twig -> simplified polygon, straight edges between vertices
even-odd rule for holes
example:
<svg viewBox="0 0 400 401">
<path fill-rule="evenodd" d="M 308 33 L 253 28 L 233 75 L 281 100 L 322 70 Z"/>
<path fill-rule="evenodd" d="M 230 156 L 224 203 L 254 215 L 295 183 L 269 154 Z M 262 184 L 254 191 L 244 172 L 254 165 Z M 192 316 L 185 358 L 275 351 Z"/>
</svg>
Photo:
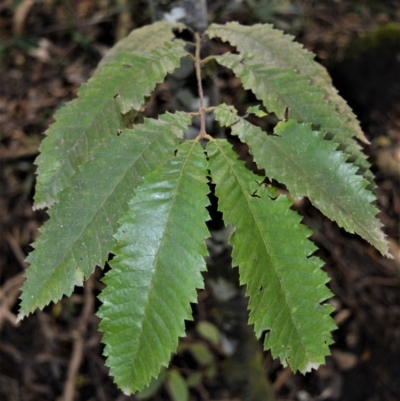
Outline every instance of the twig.
<svg viewBox="0 0 400 401">
<path fill-rule="evenodd" d="M 17 318 L 11 311 L 12 307 L 16 301 L 21 290 L 21 287 L 24 281 L 23 272 L 7 280 L 0 289 L 0 331 L 5 321 L 9 321 L 11 324 L 16 325 L 17 323 Z M 14 255 L 24 270 L 26 269 L 27 265 L 25 261 L 25 255 L 20 246 L 16 240 L 11 234 L 7 233 L 5 237 Z"/>
<path fill-rule="evenodd" d="M 23 273 L 21 273 L 7 280 L 0 289 L 0 331 L 2 327 L 5 320 L 9 321 L 12 324 L 16 326 L 17 318 L 10 310 L 14 304 L 19 295 L 21 286 L 24 281 Z"/>
<path fill-rule="evenodd" d="M 73 401 L 75 392 L 76 377 L 80 367 L 82 361 L 83 355 L 84 345 L 84 341 L 79 330 L 75 330 L 72 334 L 74 341 L 72 356 L 68 368 L 67 378 L 66 382 L 64 386 L 63 397 L 63 401 Z"/>
<path fill-rule="evenodd" d="M 213 55 L 211 55 L 201 60 L 200 63 L 202 65 L 204 65 L 213 60 L 215 60 L 215 56 Z"/>
<path fill-rule="evenodd" d="M 206 113 L 206 110 L 204 106 L 204 96 L 201 77 L 201 61 L 200 57 L 201 43 L 201 38 L 199 34 L 195 32 L 196 45 L 195 58 L 195 62 L 196 76 L 198 84 L 198 89 L 200 104 L 199 115 L 200 113 L 200 130 L 197 140 L 204 139 L 212 139 L 212 137 L 206 133 L 206 121 L 205 117 Z"/>
<path fill-rule="evenodd" d="M 84 301 L 83 308 L 80 317 L 79 316 L 78 330 L 73 331 L 72 335 L 74 340 L 73 350 L 67 373 L 67 379 L 65 383 L 62 399 L 64 401 L 74 401 L 76 378 L 83 358 L 85 337 L 87 330 L 88 321 L 93 312 L 94 303 L 93 290 L 93 276 L 87 280 L 85 284 Z"/>
<path fill-rule="evenodd" d="M 213 112 L 216 108 L 217 107 L 214 106 L 206 108 L 204 110 L 206 114 L 209 113 Z M 190 112 L 189 114 L 194 117 L 197 117 L 201 115 L 200 111 L 198 112 Z"/>
<path fill-rule="evenodd" d="M 10 233 L 6 234 L 6 239 L 14 255 L 23 269 L 26 270 L 28 266 L 26 262 L 25 263 L 26 256 L 24 252 L 22 251 L 21 247 L 17 241 Z"/>
</svg>

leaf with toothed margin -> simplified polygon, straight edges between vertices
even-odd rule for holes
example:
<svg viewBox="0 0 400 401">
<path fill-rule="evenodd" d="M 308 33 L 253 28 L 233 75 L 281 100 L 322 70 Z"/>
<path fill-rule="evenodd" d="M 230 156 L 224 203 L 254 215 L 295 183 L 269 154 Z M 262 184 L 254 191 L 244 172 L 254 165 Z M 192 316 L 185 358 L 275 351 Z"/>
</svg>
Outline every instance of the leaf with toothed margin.
<svg viewBox="0 0 400 401">
<path fill-rule="evenodd" d="M 146 119 L 144 123 L 136 126 L 133 130 L 127 129 L 122 131 L 120 135 L 109 138 L 102 147 L 93 153 L 93 159 L 82 166 L 81 170 L 72 178 L 70 186 L 60 194 L 60 202 L 49 210 L 50 218 L 41 229 L 42 234 L 33 245 L 34 251 L 29 255 L 27 261 L 31 264 L 26 273 L 27 279 L 22 288 L 21 303 L 19 318 L 27 315 L 36 308 L 42 308 L 52 301 L 57 301 L 64 295 L 71 295 L 75 285 L 82 285 L 83 280 L 91 275 L 96 265 L 103 266 L 115 242 L 113 236 L 117 227 L 117 221 L 128 208 L 128 202 L 134 195 L 136 187 L 142 182 L 142 177 L 156 168 L 173 156 L 178 144 L 178 140 L 191 122 L 190 116 L 184 113 L 161 115 L 158 120 Z"/>
<path fill-rule="evenodd" d="M 307 76 L 297 74 L 294 68 L 278 68 L 274 67 L 268 68 L 252 57 L 245 57 L 241 55 L 226 53 L 221 56 L 215 56 L 216 61 L 231 69 L 241 79 L 245 89 L 250 89 L 263 104 L 269 112 L 274 112 L 279 119 L 283 120 L 287 109 L 291 118 L 301 122 L 310 123 L 320 131 L 332 136 L 332 141 L 340 145 L 349 156 L 349 160 L 358 167 L 363 175 L 370 183 L 372 189 L 374 186 L 374 176 L 369 169 L 370 165 L 365 154 L 361 150 L 360 145 L 352 138 L 353 134 L 352 128 L 347 122 L 324 97 L 324 93 L 321 88 L 311 84 L 310 80 Z"/>
<path fill-rule="evenodd" d="M 249 150 L 259 168 L 264 169 L 267 177 L 274 179 L 286 185 L 291 195 L 297 198 L 307 196 L 320 211 L 347 231 L 351 233 L 356 233 L 373 245 L 385 256 L 391 257 L 388 248 L 388 244 L 381 229 L 382 224 L 376 217 L 379 211 L 373 203 L 376 199 L 375 195 L 369 190 L 365 188 L 369 183 L 356 173 L 358 168 L 346 161 L 346 157 L 344 153 L 336 149 L 337 145 L 331 141 L 325 140 L 322 133 L 311 130 L 310 126 L 304 123 L 300 124 L 293 120 L 281 122 L 275 127 L 274 135 L 268 135 L 259 128 L 253 125 L 237 115 L 233 107 L 219 105 L 215 112 L 216 119 L 223 125 L 231 126 L 232 134 L 237 136 L 249 146 Z"/>
<path fill-rule="evenodd" d="M 104 332 L 103 341 L 106 345 L 104 351 L 110 371 L 119 387 L 128 395 L 144 388 L 159 372 L 162 365 L 166 366 L 178 343 L 178 337 L 185 334 L 185 320 L 191 320 L 191 303 L 197 300 L 196 288 L 203 288 L 203 279 L 201 273 L 206 268 L 204 258 L 206 251 L 204 240 L 209 236 L 205 221 L 209 218 L 205 208 L 208 204 L 207 165 L 204 151 L 197 141 L 187 141 L 179 147 L 177 155 L 157 170 L 146 176 L 120 222 L 121 224 L 116 236 L 118 242 L 113 251 L 115 257 L 111 263 L 111 269 L 104 277 L 106 287 L 100 296 L 102 303 L 97 316 L 101 317 L 100 330 Z"/>
<path fill-rule="evenodd" d="M 96 72 L 101 69 L 107 64 L 113 61 L 118 54 L 122 52 L 129 53 L 137 52 L 147 54 L 151 53 L 154 50 L 161 47 L 166 43 L 172 41 L 175 37 L 174 30 L 180 31 L 186 28 L 184 24 L 180 23 L 172 23 L 165 21 L 159 21 L 150 25 L 144 26 L 138 29 L 134 29 L 129 35 L 118 42 L 107 52 L 98 65 Z"/>
<path fill-rule="evenodd" d="M 218 208 L 223 214 L 224 222 L 233 226 L 234 230 L 229 240 L 232 247 L 233 266 L 239 266 L 240 283 L 247 285 L 246 294 L 249 298 L 249 323 L 253 324 L 257 337 L 261 337 L 263 332 L 267 331 L 263 347 L 272 352 L 273 357 L 279 357 L 285 367 L 288 363 L 292 370 L 304 373 L 312 367 L 317 367 L 325 362 L 325 356 L 329 354 L 329 346 L 332 342 L 331 331 L 336 328 L 330 314 L 334 308 L 326 304 L 320 305 L 332 296 L 326 285 L 328 277 L 321 269 L 322 263 L 318 258 L 310 256 L 317 248 L 307 239 L 312 232 L 300 223 L 302 217 L 290 208 L 292 204 L 284 195 L 272 200 L 256 182 L 259 178 L 245 168 L 231 149 L 231 145 L 226 140 L 214 140 L 207 145 L 212 181 L 216 184 L 216 195 L 218 199 Z"/>
<path fill-rule="evenodd" d="M 211 24 L 205 33 L 211 38 L 219 38 L 224 41 L 228 41 L 231 45 L 235 46 L 239 53 L 246 57 L 254 57 L 254 60 L 268 68 L 276 68 L 283 69 L 288 68 L 295 69 L 301 75 L 308 77 L 313 84 L 324 91 L 325 97 L 335 108 L 339 114 L 345 117 L 347 124 L 351 129 L 353 135 L 360 140 L 368 144 L 368 142 L 355 115 L 344 99 L 338 94 L 337 90 L 333 87 L 331 79 L 325 68 L 314 61 L 314 54 L 304 49 L 301 44 L 294 42 L 294 37 L 274 28 L 271 24 L 255 24 L 251 26 L 247 26 L 241 25 L 236 22 L 231 22 L 224 25 L 215 24 Z"/>
<path fill-rule="evenodd" d="M 188 53 L 184 50 L 185 42 L 179 41 L 169 42 L 149 53 L 130 53 L 124 52 L 118 53 L 112 61 L 104 65 L 87 83 L 82 85 L 79 91 L 79 97 L 60 109 L 55 115 L 56 122 L 52 124 L 46 132 L 47 137 L 43 141 L 40 148 L 41 153 L 35 162 L 38 166 L 35 199 L 35 209 L 50 207 L 59 200 L 59 192 L 68 186 L 71 178 L 76 172 L 80 166 L 91 158 L 91 153 L 97 148 L 103 146 L 106 139 L 116 135 L 117 131 L 124 128 L 122 115 L 131 110 L 139 111 L 146 97 L 150 95 L 156 84 L 163 81 L 167 73 L 171 72 L 180 65 L 180 60 Z"/>
</svg>

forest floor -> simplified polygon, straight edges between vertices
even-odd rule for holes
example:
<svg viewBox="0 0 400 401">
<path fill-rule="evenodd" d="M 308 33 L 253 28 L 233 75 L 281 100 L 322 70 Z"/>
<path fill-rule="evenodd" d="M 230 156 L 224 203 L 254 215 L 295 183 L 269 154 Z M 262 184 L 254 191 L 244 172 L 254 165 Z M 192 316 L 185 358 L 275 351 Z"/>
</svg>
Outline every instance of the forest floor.
<svg viewBox="0 0 400 401">
<path fill-rule="evenodd" d="M 16 324 L 18 301 L 28 253 L 41 225 L 47 218 L 45 211 L 32 211 L 35 177 L 34 161 L 44 132 L 51 122 L 55 110 L 77 95 L 78 87 L 90 77 L 105 51 L 132 29 L 151 22 L 146 1 L 109 2 L 92 0 L 55 1 L 3 0 L 0 6 L 0 401 L 135 400 L 139 398 L 122 394 L 112 382 L 102 356 L 101 334 L 97 330 L 99 320 L 94 313 L 99 303 L 96 297 L 102 288 L 100 268 L 82 289 L 77 289 L 72 296 L 46 308 Z M 297 205 L 306 222 L 314 231 L 313 240 L 320 248 L 317 254 L 324 260 L 334 298 L 330 302 L 336 307 L 334 318 L 339 328 L 334 333 L 335 344 L 325 366 L 304 376 L 294 374 L 265 352 L 262 357 L 263 371 L 268 378 L 275 400 L 320 401 L 400 401 L 400 49 L 400 5 L 398 1 L 372 1 L 330 0 L 321 2 L 308 0 L 273 2 L 274 6 L 263 10 L 249 7 L 252 2 L 231 2 L 229 7 L 221 0 L 209 5 L 210 20 L 221 22 L 236 20 L 246 24 L 269 21 L 295 35 L 331 73 L 335 84 L 354 109 L 371 144 L 364 147 L 376 175 L 379 215 L 391 245 L 393 260 L 382 258 L 373 248 L 356 236 L 347 234 L 325 218 L 305 200 Z M 190 400 L 259 400 L 249 395 L 243 395 L 226 368 L 224 351 L 212 335 L 217 330 L 216 313 L 217 304 L 208 285 L 199 295 L 199 304 L 194 307 L 195 322 L 188 323 L 188 337 L 182 343 L 171 365 L 190 387 Z M 239 81 L 222 72 L 216 80 L 224 101 L 235 103 L 243 90 Z M 169 96 L 161 86 L 154 97 L 156 111 L 169 107 Z M 172 400 L 170 384 L 166 382 L 151 399 Z M 193 344 L 199 344 L 200 356 L 193 351 Z M 208 322 L 214 325 L 200 327 L 198 322 Z M 204 334 L 204 327 L 212 331 Z"/>
</svg>

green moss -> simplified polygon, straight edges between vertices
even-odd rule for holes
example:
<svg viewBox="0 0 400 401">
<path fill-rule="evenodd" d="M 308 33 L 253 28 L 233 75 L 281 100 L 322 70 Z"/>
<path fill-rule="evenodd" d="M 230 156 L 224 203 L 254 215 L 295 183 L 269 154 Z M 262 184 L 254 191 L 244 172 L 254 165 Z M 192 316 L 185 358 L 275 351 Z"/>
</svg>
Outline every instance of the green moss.
<svg viewBox="0 0 400 401">
<path fill-rule="evenodd" d="M 346 58 L 354 61 L 372 55 L 375 57 L 379 54 L 393 51 L 393 47 L 400 47 L 400 23 L 390 22 L 378 27 L 378 28 L 353 42 L 346 51 Z"/>
</svg>

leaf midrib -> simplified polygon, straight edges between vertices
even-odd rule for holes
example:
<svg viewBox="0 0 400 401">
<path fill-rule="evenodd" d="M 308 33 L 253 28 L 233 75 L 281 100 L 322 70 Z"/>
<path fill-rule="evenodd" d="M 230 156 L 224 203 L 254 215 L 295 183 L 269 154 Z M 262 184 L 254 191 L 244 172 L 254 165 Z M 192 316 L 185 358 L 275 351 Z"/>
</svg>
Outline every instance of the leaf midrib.
<svg viewBox="0 0 400 401">
<path fill-rule="evenodd" d="M 55 267 L 51 273 L 48 277 L 43 283 L 42 289 L 46 287 L 46 283 L 51 280 L 51 279 L 58 270 L 62 262 L 68 262 L 68 257 L 75 245 L 82 236 L 83 234 L 96 217 L 101 209 L 104 208 L 104 205 L 109 198 L 115 193 L 115 188 L 124 180 L 126 176 L 143 155 L 143 154 L 162 134 L 160 129 L 160 134 L 156 136 L 153 140 L 149 141 L 148 143 L 133 161 L 122 176 L 121 179 L 116 182 L 112 189 L 99 206 L 88 221 L 82 228 L 78 236 L 75 237 L 75 239 L 68 248 L 63 255 L 55 265 Z"/>
<path fill-rule="evenodd" d="M 227 31 L 231 33 L 241 35 L 245 37 L 246 39 L 257 43 L 260 48 L 266 52 L 271 54 L 275 58 L 271 61 L 277 60 L 281 63 L 284 65 L 277 65 L 276 68 L 290 68 L 290 64 L 288 67 L 288 62 L 282 58 L 280 54 L 266 46 L 261 41 L 258 37 L 251 36 L 251 34 L 256 32 L 245 33 L 241 31 L 237 31 L 233 29 L 229 29 L 229 25 L 217 25 L 218 29 Z M 251 49 L 249 49 L 245 46 L 242 47 L 242 44 L 240 40 L 236 41 L 227 39 L 227 42 L 231 43 L 239 49 L 239 45 L 241 48 L 240 52 L 245 55 L 252 55 L 256 58 L 259 58 L 251 52 Z M 292 39 L 291 44 L 300 46 L 300 50 L 304 51 L 306 55 L 311 53 L 304 49 L 296 42 L 295 43 Z M 278 31 L 273 30 L 272 33 L 273 34 Z M 307 62 L 314 61 L 311 59 Z M 280 35 L 284 38 L 286 36 Z"/>
<path fill-rule="evenodd" d="M 308 352 L 307 348 L 304 343 L 300 334 L 299 328 L 293 315 L 292 310 L 289 306 L 290 304 L 285 290 L 284 290 L 280 276 L 278 272 L 277 266 L 275 261 L 269 250 L 269 248 L 265 242 L 262 233 L 261 229 L 250 205 L 250 199 L 245 195 L 243 195 L 249 208 L 251 212 L 253 219 L 256 224 L 257 230 L 259 234 L 267 252 L 272 262 L 275 273 L 279 281 L 281 289 L 283 293 L 290 312 L 291 319 L 297 333 L 297 335 L 301 343 L 305 354 L 308 358 L 308 360 L 312 360 L 308 356 Z M 223 154 L 225 159 L 230 167 L 231 170 L 234 174 L 236 181 L 242 190 L 242 194 L 246 194 L 247 192 L 243 186 L 242 186 L 241 182 L 236 173 L 230 162 L 229 158 L 226 157 L 224 153 L 218 145 L 221 154 Z"/>
<path fill-rule="evenodd" d="M 154 284 L 157 274 L 157 270 L 159 266 L 157 267 L 161 249 L 163 248 L 163 244 L 165 240 L 167 231 L 169 227 L 170 216 L 174 207 L 176 200 L 177 195 L 179 191 L 181 181 L 184 175 L 185 167 L 189 159 L 191 153 L 197 143 L 193 142 L 192 146 L 186 157 L 181 169 L 177 183 L 173 191 L 173 199 L 171 203 L 171 206 L 168 212 L 168 216 L 166 220 L 167 224 L 166 224 L 159 242 L 159 246 L 157 252 L 155 256 L 153 265 L 155 268 L 151 283 L 148 288 L 149 288 L 147 300 L 146 304 L 144 308 L 144 312 L 143 316 L 146 317 L 150 304 L 150 299 L 152 295 L 154 288 Z M 144 333 L 144 318 L 142 321 L 140 332 L 138 338 L 136 350 L 133 357 L 130 371 L 134 373 L 135 362 L 141 349 L 140 344 L 144 341 L 142 340 Z M 132 379 L 134 376 L 132 374 Z"/>
<path fill-rule="evenodd" d="M 313 183 L 316 188 L 320 188 L 321 192 L 324 193 L 325 197 L 330 201 L 335 204 L 335 206 L 341 210 L 344 215 L 354 222 L 355 222 L 357 227 L 361 228 L 361 232 L 364 234 L 363 238 L 369 238 L 368 231 L 363 225 L 353 218 L 351 214 L 347 212 L 347 211 L 341 204 L 337 202 L 336 198 L 330 197 L 326 190 L 318 185 L 314 179 L 301 167 L 301 165 L 297 164 L 293 158 L 289 156 L 285 149 L 280 146 L 270 136 L 265 135 L 266 138 L 263 142 L 263 146 L 265 146 L 266 142 L 269 141 L 273 143 L 285 156 L 297 169 L 302 171 L 307 178 L 309 182 Z M 314 203 L 319 207 L 319 202 L 313 199 L 315 197 L 310 197 L 308 193 L 304 196 L 308 196 L 312 203 Z M 237 135 L 239 138 L 243 137 L 242 133 L 237 129 Z M 249 143 L 250 153 L 256 158 L 254 154 L 255 153 L 251 151 L 251 147 Z M 245 125 L 242 118 L 242 124 Z M 264 166 L 258 165 L 262 168 Z M 280 134 L 279 137 L 283 137 Z M 244 142 L 248 143 L 247 141 Z"/>
</svg>

